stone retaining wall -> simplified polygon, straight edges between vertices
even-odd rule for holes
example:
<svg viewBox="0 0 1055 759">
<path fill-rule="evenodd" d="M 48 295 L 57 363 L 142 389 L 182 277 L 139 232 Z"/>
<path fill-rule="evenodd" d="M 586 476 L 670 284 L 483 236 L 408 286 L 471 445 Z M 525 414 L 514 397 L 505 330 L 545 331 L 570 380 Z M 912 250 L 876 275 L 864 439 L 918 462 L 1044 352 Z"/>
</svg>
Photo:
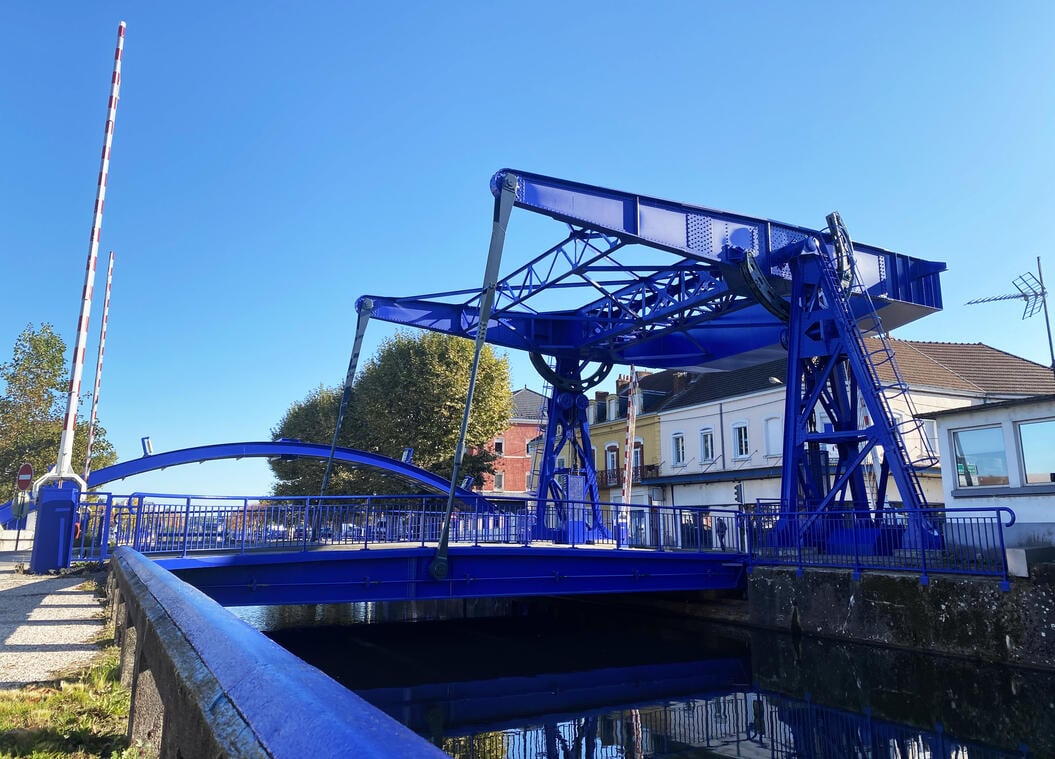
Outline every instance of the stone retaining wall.
<svg viewBox="0 0 1055 759">
<path fill-rule="evenodd" d="M 931 575 L 929 585 L 921 585 L 917 576 L 866 572 L 857 581 L 845 570 L 806 569 L 800 577 L 795 569 L 755 567 L 748 578 L 749 625 L 839 639 L 959 656 L 1012 665 L 1055 670 L 1055 573 L 1042 568 L 1030 578 L 1014 580 L 1010 592 L 1002 591 L 994 579 Z"/>
<path fill-rule="evenodd" d="M 1055 672 L 1016 670 L 1009 675 L 1004 666 L 903 650 L 752 629 L 751 633 L 752 677 L 759 688 L 834 709 L 869 715 L 873 718 L 928 731 L 939 729 L 961 740 L 972 741 L 1008 752 L 1000 756 L 1055 757 L 1055 724 L 1052 699 L 1055 692 Z M 1023 752 L 1022 741 L 1028 736 L 1028 753 Z"/>
</svg>

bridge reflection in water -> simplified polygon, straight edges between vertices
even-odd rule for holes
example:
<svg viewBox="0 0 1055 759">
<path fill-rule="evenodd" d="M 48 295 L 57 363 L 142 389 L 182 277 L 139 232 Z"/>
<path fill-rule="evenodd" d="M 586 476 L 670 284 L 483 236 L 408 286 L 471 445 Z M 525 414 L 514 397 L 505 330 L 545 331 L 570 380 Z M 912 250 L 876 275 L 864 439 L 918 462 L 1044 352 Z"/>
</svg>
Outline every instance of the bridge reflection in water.
<svg viewBox="0 0 1055 759">
<path fill-rule="evenodd" d="M 336 629 L 285 629 L 271 632 L 276 640 L 357 692 L 361 696 L 459 759 L 613 759 L 737 757 L 998 759 L 1055 755 L 1050 699 L 1055 674 L 1006 670 L 908 653 L 801 639 L 776 634 L 656 619 L 651 629 L 593 608 L 593 623 L 584 616 L 540 621 L 530 614 L 520 618 L 364 625 Z"/>
<path fill-rule="evenodd" d="M 460 759 L 483 757 L 507 757 L 511 759 L 597 759 L 690 758 L 718 756 L 757 758 L 770 757 L 833 759 L 876 757 L 898 759 L 938 757 L 961 759 L 1023 757 L 1031 755 L 1023 751 L 1006 752 L 977 744 L 961 742 L 937 730 L 924 731 L 759 691 L 696 697 L 563 719 L 556 718 L 517 728 L 485 731 L 470 735 L 445 737 L 440 746 L 448 753 Z"/>
</svg>

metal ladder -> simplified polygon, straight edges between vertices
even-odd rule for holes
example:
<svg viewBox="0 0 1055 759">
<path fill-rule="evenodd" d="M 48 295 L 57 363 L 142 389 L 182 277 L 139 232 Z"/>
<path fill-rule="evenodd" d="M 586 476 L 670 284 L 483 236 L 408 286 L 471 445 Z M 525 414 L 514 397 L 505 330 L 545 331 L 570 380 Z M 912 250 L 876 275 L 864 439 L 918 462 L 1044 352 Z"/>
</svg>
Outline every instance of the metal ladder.
<svg viewBox="0 0 1055 759">
<path fill-rule="evenodd" d="M 936 465 L 938 460 L 925 433 L 922 420 L 917 418 L 908 385 L 904 380 L 896 361 L 896 356 L 871 297 L 861 282 L 854 259 L 852 242 L 838 213 L 832 213 L 827 218 L 835 250 L 835 261 L 823 254 L 818 257 L 827 293 L 853 339 L 848 341 L 868 373 L 871 387 L 875 392 L 901 461 L 907 464 L 905 470 L 920 505 L 925 507 L 927 503 L 918 474 L 920 470 Z M 863 299 L 869 307 L 860 320 L 855 319 L 849 307 L 849 300 L 843 293 Z M 899 422 L 892 409 L 892 401 L 900 400 L 910 416 Z M 905 442 L 907 434 L 919 441 L 920 455 L 912 457 Z M 888 367 L 894 379 L 887 381 L 880 378 L 879 369 L 882 365 Z"/>
<path fill-rule="evenodd" d="M 542 458 L 545 454 L 545 441 L 546 424 L 548 424 L 547 411 L 550 398 L 553 392 L 553 388 L 550 382 L 545 380 L 542 391 L 543 400 L 539 407 L 539 414 L 537 430 L 537 437 L 543 437 L 543 443 L 537 445 L 532 454 L 530 471 L 526 488 L 528 492 L 538 494 L 538 485 L 540 469 Z M 553 362 L 551 358 L 548 363 L 552 366 Z"/>
</svg>

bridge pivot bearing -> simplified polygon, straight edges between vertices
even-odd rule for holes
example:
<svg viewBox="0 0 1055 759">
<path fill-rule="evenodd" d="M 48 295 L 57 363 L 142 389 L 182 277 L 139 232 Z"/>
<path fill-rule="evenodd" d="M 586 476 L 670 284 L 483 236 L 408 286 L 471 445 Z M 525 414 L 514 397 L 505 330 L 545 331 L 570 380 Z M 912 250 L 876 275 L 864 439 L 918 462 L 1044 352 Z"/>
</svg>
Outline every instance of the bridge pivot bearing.
<svg viewBox="0 0 1055 759">
<path fill-rule="evenodd" d="M 582 373 L 585 368 L 593 362 L 588 359 L 577 360 L 571 372 L 558 372 L 549 366 L 545 357 L 537 352 L 532 351 L 529 355 L 532 364 L 542 377 L 556 389 L 576 393 L 583 393 L 603 381 L 611 371 L 613 367 L 612 362 L 603 362 L 589 375 L 583 379 Z M 561 359 L 557 364 L 563 367 L 567 362 Z"/>
</svg>

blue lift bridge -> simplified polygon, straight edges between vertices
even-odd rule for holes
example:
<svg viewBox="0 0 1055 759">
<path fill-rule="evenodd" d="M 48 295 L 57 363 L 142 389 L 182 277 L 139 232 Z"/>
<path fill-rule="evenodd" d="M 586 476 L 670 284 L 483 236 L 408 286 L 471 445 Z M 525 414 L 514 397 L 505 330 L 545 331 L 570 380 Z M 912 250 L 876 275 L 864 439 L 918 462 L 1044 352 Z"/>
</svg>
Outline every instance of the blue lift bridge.
<svg viewBox="0 0 1055 759">
<path fill-rule="evenodd" d="M 816 230 L 504 168 L 491 179 L 499 251 L 512 206 L 551 218 L 563 229 L 554 244 L 503 278 L 485 279 L 484 288 L 406 297 L 366 296 L 357 301 L 361 325 L 369 317 L 475 339 L 483 328 L 487 343 L 528 352 L 535 367 L 552 387 L 538 489 L 539 530 L 544 504 L 572 499 L 555 466 L 558 452 L 572 450 L 585 481 L 585 499 L 594 505 L 592 531 L 608 537 L 598 506 L 598 486 L 589 438 L 586 391 L 604 379 L 615 364 L 705 372 L 736 369 L 780 358 L 787 358 L 783 483 L 778 511 L 804 515 L 780 527 L 802 539 L 835 529 L 822 516 L 833 511 L 852 512 L 863 529 L 879 530 L 875 507 L 883 508 L 887 481 L 892 477 L 906 509 L 917 517 L 914 534 L 932 534 L 923 511 L 927 506 L 917 472 L 935 461 L 928 455 L 911 460 L 905 436 L 919 432 L 918 419 L 898 420 L 890 401 L 908 391 L 895 369 L 893 382 L 881 379 L 880 365 L 893 365 L 894 353 L 886 339 L 888 331 L 942 308 L 939 275 L 946 265 L 851 241 L 838 213 L 828 215 L 826 228 Z M 881 451 L 878 493 L 869 502 L 863 464 Z M 833 472 L 826 462 L 828 444 L 839 451 Z M 832 423 L 819 430 L 816 421 L 819 407 Z"/>
<path fill-rule="evenodd" d="M 817 230 L 504 168 L 492 177 L 493 229 L 483 287 L 405 297 L 370 295 L 357 299 L 357 329 L 345 389 L 350 388 L 365 330 L 370 318 L 475 339 L 478 353 L 484 343 L 527 352 L 551 390 L 537 489 L 523 513 L 458 488 L 457 466 L 448 483 L 396 460 L 337 448 L 296 442 L 230 443 L 146 457 L 92 473 L 89 487 L 144 471 L 193 461 L 250 456 L 312 457 L 354 465 L 377 467 L 429 486 L 434 506 L 397 510 L 403 523 L 421 525 L 408 544 L 388 551 L 320 552 L 273 561 L 248 547 L 253 513 L 243 504 L 237 556 L 188 557 L 186 541 L 171 568 L 188 573 L 201 569 L 215 576 L 215 598 L 229 592 L 230 603 L 308 602 L 545 593 L 558 586 L 577 592 L 612 592 L 737 586 L 745 566 L 767 545 L 775 557 L 804 546 L 853 555 L 855 572 L 862 552 L 890 557 L 896 549 L 912 548 L 920 557 L 941 545 L 942 528 L 929 512 L 918 473 L 935 462 L 922 445 L 904 442 L 919 431 L 919 420 L 895 416 L 892 403 L 908 394 L 886 337 L 890 330 L 941 309 L 941 264 L 852 241 L 837 212 Z M 705 373 L 738 369 L 779 359 L 787 364 L 781 499 L 720 517 L 743 538 L 736 546 L 693 559 L 660 544 L 645 546 L 627 542 L 621 505 L 601 503 L 589 434 L 587 393 L 618 364 Z M 511 272 L 500 277 L 504 241 L 514 207 L 556 221 L 553 243 Z M 489 533 L 479 519 L 468 550 L 464 531 L 452 537 L 454 500 L 476 512 L 493 511 Z M 144 546 L 143 510 L 129 497 L 123 512 L 133 527 L 117 545 Z M 325 507 L 325 484 L 321 496 L 308 495 L 289 522 L 307 525 Z M 653 548 L 655 552 L 578 552 L 574 562 L 560 551 L 585 546 Z M 513 548 L 481 550 L 482 541 L 497 541 L 496 525 L 512 536 Z M 885 510 L 887 482 L 894 481 L 901 503 L 896 515 Z M 457 577 L 447 572 L 448 541 L 460 542 Z M 94 522 L 105 554 L 104 532 L 119 521 L 108 514 Z M 264 587 L 285 588 L 272 599 L 251 600 Z M 449 488 L 445 515 L 434 494 Z M 0 506 L 0 522 L 11 519 L 11 505 Z M 377 546 L 376 537 L 365 535 L 361 548 Z M 190 500 L 181 527 L 189 535 Z M 39 553 L 62 553 L 60 541 Z M 380 510 L 365 505 L 365 522 Z M 558 471 L 558 454 L 572 462 Z M 716 548 L 700 536 L 695 547 Z M 817 424 L 820 410 L 829 423 Z"/>
</svg>

